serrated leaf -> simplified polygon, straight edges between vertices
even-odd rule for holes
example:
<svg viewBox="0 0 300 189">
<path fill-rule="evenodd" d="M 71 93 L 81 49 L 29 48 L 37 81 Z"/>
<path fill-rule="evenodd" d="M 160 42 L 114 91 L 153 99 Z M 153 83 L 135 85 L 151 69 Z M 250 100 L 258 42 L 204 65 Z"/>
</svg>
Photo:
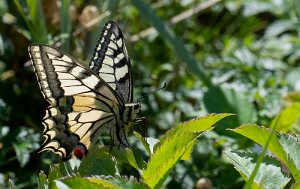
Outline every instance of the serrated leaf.
<svg viewBox="0 0 300 189">
<path fill-rule="evenodd" d="M 191 155 L 193 150 L 194 144 L 191 144 L 186 150 L 186 152 L 182 155 L 181 160 L 186 160 L 187 161 L 191 160 Z"/>
<path fill-rule="evenodd" d="M 224 113 L 220 114 L 210 114 L 205 116 L 190 120 L 191 121 L 184 122 L 180 124 L 174 128 L 170 130 L 165 134 L 163 138 L 160 139 L 160 143 L 154 147 L 156 148 L 158 147 L 161 142 L 162 144 L 164 140 L 177 134 L 177 133 L 184 132 L 189 132 L 196 133 L 200 134 L 201 132 L 211 130 L 213 125 L 222 119 L 229 116 L 233 115 L 235 114 Z"/>
<path fill-rule="evenodd" d="M 251 188 L 284 188 L 287 184 L 289 182 L 290 178 L 286 175 L 281 172 L 281 165 L 279 161 L 272 157 L 266 156 L 261 164 L 252 184 Z M 246 181 L 248 180 L 252 173 L 256 164 L 258 156 L 256 153 L 242 152 L 232 152 L 227 151 L 225 154 L 231 161 L 235 168 L 242 176 Z"/>
<path fill-rule="evenodd" d="M 194 144 L 196 139 L 199 134 L 195 133 L 187 132 L 182 132 L 165 139 L 163 143 L 159 146 L 155 152 L 151 157 L 145 170 L 143 170 L 143 179 L 146 184 L 152 188 L 160 188 L 165 180 L 167 178 L 168 174 L 175 165 L 181 158 L 189 147 Z"/>
<path fill-rule="evenodd" d="M 91 182 L 96 183 L 100 183 L 104 185 L 104 184 L 111 185 L 115 186 L 115 188 L 119 188 L 134 189 L 149 189 L 149 187 L 143 183 L 141 182 L 139 182 L 133 179 L 130 179 L 118 177 L 92 177 L 88 178 Z"/>
<path fill-rule="evenodd" d="M 160 140 L 153 138 L 149 137 L 147 138 L 146 139 L 147 143 L 149 146 L 151 153 L 152 155 L 154 153 L 154 149 L 157 143 L 158 145 L 159 141 Z"/>
<path fill-rule="evenodd" d="M 285 152 L 287 153 L 288 157 L 288 166 L 293 176 L 297 182 L 300 182 L 300 146 L 299 137 L 295 137 L 290 135 L 282 134 L 279 137 L 279 141 Z"/>
<path fill-rule="evenodd" d="M 87 189 L 100 188 L 98 189 L 104 188 L 102 189 L 106 188 L 109 189 L 109 188 L 113 189 L 118 188 L 113 185 L 108 185 L 108 183 L 105 187 L 99 183 L 91 182 L 88 178 L 76 176 L 72 177 L 66 177 L 62 179 L 58 180 L 55 181 L 57 187 L 61 189 L 69 189 L 74 188 Z"/>
<path fill-rule="evenodd" d="M 268 147 L 269 150 L 285 163 L 291 172 L 293 176 L 296 181 L 299 181 L 300 174 L 299 163 L 300 161 L 299 150 L 294 150 L 300 148 L 299 141 L 297 141 L 297 138 L 291 136 L 283 133 L 275 133 L 276 137 L 272 137 Z M 263 146 L 265 145 L 268 139 L 271 134 L 271 130 L 267 128 L 258 126 L 253 124 L 245 124 L 247 125 L 242 125 L 239 127 L 235 129 L 231 129 L 231 130 L 244 136 L 250 139 Z"/>
<path fill-rule="evenodd" d="M 199 136 L 201 132 L 212 129 L 213 124 L 214 124 L 225 117 L 232 115 L 233 114 L 211 114 L 204 117 L 199 118 L 183 123 L 172 129 L 167 132 L 161 140 L 159 144 L 155 146 L 155 150 L 154 154 L 150 158 L 147 168 L 143 172 L 143 177 L 145 182 L 152 188 L 160 188 L 167 177 L 167 175 L 175 165 L 180 159 L 188 159 L 191 153 L 197 137 Z"/>
<path fill-rule="evenodd" d="M 127 179 L 119 177 L 98 176 L 96 177 L 80 177 L 76 176 L 74 177 L 69 177 L 61 179 L 57 181 L 56 182 L 57 186 L 67 187 L 72 188 L 89 189 L 93 188 L 102 189 L 100 188 L 111 189 L 124 189 L 122 188 L 131 189 L 148 189 L 149 187 L 143 183 L 140 183 L 136 181 L 131 179 Z"/>
</svg>

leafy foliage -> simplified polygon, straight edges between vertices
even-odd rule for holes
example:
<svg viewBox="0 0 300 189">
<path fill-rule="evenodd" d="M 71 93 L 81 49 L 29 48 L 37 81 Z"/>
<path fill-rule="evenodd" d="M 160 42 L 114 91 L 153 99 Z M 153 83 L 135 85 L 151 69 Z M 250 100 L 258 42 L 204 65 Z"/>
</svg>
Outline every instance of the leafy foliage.
<svg viewBox="0 0 300 189">
<path fill-rule="evenodd" d="M 228 116 L 230 114 L 220 114 L 218 115 L 210 115 L 187 122 L 183 123 L 172 129 L 155 145 L 157 145 L 147 164 L 145 162 L 137 160 L 140 155 L 134 156 L 132 150 L 128 149 L 120 150 L 114 150 L 110 153 L 109 149 L 101 148 L 94 148 L 81 163 L 77 160 L 73 159 L 68 162 L 50 168 L 48 179 L 46 179 L 44 174 L 40 174 L 39 184 L 43 186 L 48 186 L 55 185 L 58 187 L 62 187 L 61 182 L 72 188 L 77 187 L 82 188 L 86 187 L 119 188 L 135 188 L 139 187 L 143 188 L 161 188 L 171 170 L 184 155 L 189 156 L 192 151 L 192 147 L 195 143 L 197 138 L 202 132 L 210 129 L 217 122 L 223 118 Z M 138 171 L 142 178 L 142 182 L 138 182 L 136 181 L 132 183 L 122 178 L 115 177 L 119 172 L 118 164 L 125 163 L 130 165 Z M 104 176 L 112 175 L 113 177 L 104 177 Z M 96 177 L 93 175 L 98 175 L 101 177 Z M 66 178 L 62 178 L 65 176 L 69 176 Z"/>
<path fill-rule="evenodd" d="M 272 137 L 268 146 L 267 147 L 270 151 L 280 159 L 288 168 L 294 178 L 297 182 L 300 181 L 299 172 L 300 174 L 300 165 L 299 167 L 300 157 L 300 151 L 294 149 L 298 149 L 300 144 L 297 138 L 287 134 L 279 133 L 281 134 L 275 134 L 275 137 Z M 235 129 L 233 129 L 233 131 L 243 135 L 253 140 L 259 144 L 263 146 L 266 144 L 268 138 L 270 138 L 272 134 L 270 130 L 266 128 L 262 127 L 259 127 L 255 125 L 243 125 Z"/>
<path fill-rule="evenodd" d="M 32 188 L 36 186 L 37 180 L 40 188 L 54 188 L 58 185 L 72 187 L 79 183 L 86 183 L 83 187 L 93 186 L 120 187 L 143 187 L 194 188 L 198 180 L 210 180 L 214 188 L 241 188 L 248 180 L 247 186 L 267 188 L 266 180 L 260 180 L 255 176 L 251 182 L 251 175 L 261 175 L 274 183 L 278 183 L 277 187 L 299 188 L 299 102 L 300 58 L 299 31 L 300 5 L 297 0 L 278 0 L 262 1 L 258 0 L 226 1 L 213 0 L 203 1 L 136 1 L 117 1 L 113 0 L 93 1 L 61 1 L 4 0 L 0 2 L 0 104 L 0 187 Z M 133 148 L 124 150 L 106 147 L 96 148 L 81 162 L 77 161 L 53 165 L 58 159 L 50 153 L 34 154 L 42 141 L 41 135 L 43 127 L 41 123 L 47 103 L 42 98 L 32 69 L 28 61 L 27 46 L 32 43 L 39 43 L 54 45 L 83 60 L 88 63 L 102 27 L 107 20 L 116 20 L 124 32 L 129 54 L 131 58 L 136 97 L 143 96 L 143 116 L 147 117 L 145 125 L 134 127 L 136 137 L 128 137 Z M 263 155 L 256 156 L 257 143 L 269 150 L 277 159 Z M 237 115 L 220 120 L 227 114 L 212 115 L 190 122 L 183 122 L 210 113 L 225 113 Z M 280 164 L 286 165 L 290 176 L 279 170 Z M 179 132 L 175 130 L 186 125 L 195 129 Z M 163 85 L 167 82 L 167 88 L 156 93 L 151 92 Z M 157 163 L 159 158 L 166 160 L 166 164 Z M 273 174 L 266 177 L 263 173 L 271 170 Z M 273 132 L 267 126 L 276 124 Z M 150 136 L 144 141 L 142 132 Z M 134 177 L 137 179 L 119 177 L 114 175 Z M 216 123 L 215 130 L 210 126 Z M 158 177 L 150 179 L 151 174 Z M 172 154 L 162 155 L 166 151 Z"/>
<path fill-rule="evenodd" d="M 255 177 L 254 183 L 252 184 L 251 188 L 284 188 L 290 180 L 285 174 L 281 172 L 281 166 L 280 162 L 275 159 L 276 158 L 268 157 L 269 156 L 265 157 L 262 163 L 259 168 L 259 170 Z M 253 153 L 239 152 L 226 152 L 227 155 L 230 159 L 237 170 L 238 170 L 245 180 L 248 180 L 253 170 L 254 170 L 255 162 L 257 162 L 257 157 L 258 155 Z"/>
<path fill-rule="evenodd" d="M 271 183 L 276 185 L 272 187 L 284 188 L 290 179 L 290 178 L 285 175 L 286 173 L 281 173 L 281 167 L 285 166 L 291 174 L 293 178 L 298 184 L 299 180 L 299 174 L 300 172 L 298 162 L 300 161 L 299 156 L 299 151 L 294 149 L 299 149 L 299 142 L 297 138 L 283 133 L 278 133 L 272 134 L 272 130 L 254 125 L 244 125 L 232 130 L 235 132 L 243 135 L 253 140 L 259 144 L 268 148 L 284 165 L 283 165 L 277 160 L 273 158 L 269 161 L 270 157 L 265 157 L 265 161 L 261 164 L 255 178 L 260 180 L 255 180 L 256 186 L 252 186 L 252 188 L 269 188 L 270 179 L 275 181 Z M 249 173 L 251 173 L 256 163 L 257 155 L 256 153 L 250 153 L 246 154 L 233 152 L 226 152 L 226 154 L 231 160 L 237 169 L 246 180 L 248 180 L 250 176 Z M 265 181 L 260 179 L 265 176 Z M 270 140 L 269 144 L 267 144 L 267 140 Z M 257 133 L 261 133 L 258 136 Z"/>
</svg>

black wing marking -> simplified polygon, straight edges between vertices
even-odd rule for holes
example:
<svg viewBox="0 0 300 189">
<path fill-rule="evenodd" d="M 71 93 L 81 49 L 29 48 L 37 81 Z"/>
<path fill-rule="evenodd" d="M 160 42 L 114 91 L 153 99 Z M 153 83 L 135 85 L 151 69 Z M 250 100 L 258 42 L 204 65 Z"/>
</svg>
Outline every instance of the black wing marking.
<svg viewBox="0 0 300 189">
<path fill-rule="evenodd" d="M 119 96 L 123 99 L 125 103 L 132 102 L 133 98 L 133 91 L 130 59 L 127 52 L 123 35 L 121 30 L 117 24 L 112 21 L 107 22 L 102 31 L 101 35 L 99 39 L 92 59 L 90 65 L 90 69 L 96 73 L 114 89 Z"/>
</svg>

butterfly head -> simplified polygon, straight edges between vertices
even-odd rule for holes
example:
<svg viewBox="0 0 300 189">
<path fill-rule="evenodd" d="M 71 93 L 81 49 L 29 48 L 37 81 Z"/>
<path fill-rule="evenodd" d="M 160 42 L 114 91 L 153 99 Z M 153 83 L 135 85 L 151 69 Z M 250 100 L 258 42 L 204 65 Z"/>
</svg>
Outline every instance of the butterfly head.
<svg viewBox="0 0 300 189">
<path fill-rule="evenodd" d="M 123 117 L 124 119 L 122 120 L 126 120 L 127 124 L 129 122 L 134 122 L 134 121 L 136 118 L 141 112 L 141 104 L 139 103 L 128 103 L 126 104 L 125 105 L 125 109 Z"/>
<path fill-rule="evenodd" d="M 125 105 L 125 109 L 123 115 L 123 119 L 126 131 L 126 133 L 130 133 L 132 130 L 132 123 L 137 123 L 137 117 L 141 112 L 141 104 L 139 103 L 126 103 Z"/>
</svg>

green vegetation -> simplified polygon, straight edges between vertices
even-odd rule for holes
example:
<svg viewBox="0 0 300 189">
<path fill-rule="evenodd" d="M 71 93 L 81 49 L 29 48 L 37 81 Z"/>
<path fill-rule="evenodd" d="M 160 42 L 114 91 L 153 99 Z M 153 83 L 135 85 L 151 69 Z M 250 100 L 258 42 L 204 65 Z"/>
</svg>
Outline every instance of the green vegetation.
<svg viewBox="0 0 300 189">
<path fill-rule="evenodd" d="M 28 0 L 0 1 L 0 188 L 58 188 L 159 188 L 194 188 L 201 179 L 216 188 L 300 188 L 300 148 L 299 139 L 300 127 L 299 123 L 300 109 L 300 63 L 300 0 L 240 0 L 148 1 L 142 0 L 120 1 L 112 0 L 87 2 L 82 0 L 62 0 L 60 4 L 54 0 L 40 1 Z M 142 103 L 142 114 L 147 120 L 133 128 L 133 132 L 128 138 L 131 148 L 124 149 L 112 148 L 108 145 L 95 146 L 82 161 L 75 159 L 62 163 L 53 153 L 35 153 L 43 140 L 42 135 L 43 127 L 41 121 L 48 105 L 41 95 L 28 55 L 27 48 L 29 44 L 38 43 L 56 46 L 88 64 L 101 31 L 102 27 L 107 20 L 113 20 L 119 23 L 123 31 L 131 59 L 135 93 L 135 99 L 144 96 Z M 150 92 L 164 85 L 166 82 L 168 87 L 155 93 Z M 103 134 L 100 139 L 109 137 Z"/>
</svg>

